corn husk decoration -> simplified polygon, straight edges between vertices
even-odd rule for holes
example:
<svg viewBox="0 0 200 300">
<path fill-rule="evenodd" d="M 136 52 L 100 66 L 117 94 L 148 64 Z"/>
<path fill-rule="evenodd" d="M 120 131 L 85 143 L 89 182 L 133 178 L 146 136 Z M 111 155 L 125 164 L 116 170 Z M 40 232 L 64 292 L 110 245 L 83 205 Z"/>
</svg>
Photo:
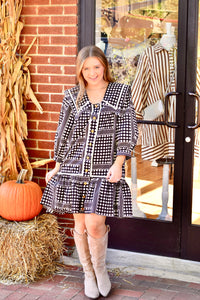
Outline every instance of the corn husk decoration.
<svg viewBox="0 0 200 300">
<path fill-rule="evenodd" d="M 42 109 L 35 96 L 30 84 L 30 73 L 28 67 L 31 62 L 28 52 L 34 43 L 36 38 L 35 37 L 26 52 L 22 56 L 20 49 L 20 35 L 23 28 L 23 23 L 19 20 L 22 7 L 22 0 L 1 0 L 0 15 L 0 38 L 1 42 L 0 47 L 0 174 L 4 179 L 4 181 L 16 179 L 20 170 L 24 168 L 28 170 L 26 179 L 31 180 L 32 176 L 32 167 L 30 163 L 27 151 L 24 144 L 23 140 L 27 138 L 27 116 L 24 110 L 27 99 L 31 99 L 36 106 L 40 113 L 42 113 Z"/>
</svg>

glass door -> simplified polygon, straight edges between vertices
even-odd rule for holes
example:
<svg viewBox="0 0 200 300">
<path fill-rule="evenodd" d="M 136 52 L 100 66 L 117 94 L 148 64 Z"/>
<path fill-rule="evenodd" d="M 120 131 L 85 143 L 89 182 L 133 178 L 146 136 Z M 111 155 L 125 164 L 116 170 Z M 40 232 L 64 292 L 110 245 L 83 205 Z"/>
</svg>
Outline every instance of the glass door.
<svg viewBox="0 0 200 300">
<path fill-rule="evenodd" d="M 95 44 L 103 50 L 108 59 L 113 76 L 117 81 L 131 85 L 132 97 L 136 112 L 140 135 L 132 157 L 126 164 L 126 179 L 131 188 L 134 211 L 133 217 L 120 219 L 108 218 L 108 222 L 111 226 L 109 247 L 119 249 L 200 260 L 200 247 L 198 241 L 200 227 L 199 186 L 199 122 L 200 118 L 199 87 L 199 55 L 200 51 L 197 51 L 198 32 L 198 18 L 199 12 L 198 1 L 176 0 L 81 0 L 80 5 L 80 22 L 79 31 L 80 35 L 79 48 L 91 44 Z"/>
<path fill-rule="evenodd" d="M 182 246 L 181 251 L 183 257 L 195 260 L 200 260 L 200 247 L 199 243 L 200 229 L 200 126 L 200 51 L 200 23 L 199 18 L 200 14 L 199 1 L 193 1 L 192 6 L 189 1 L 188 26 L 187 60 L 186 67 L 187 65 L 186 74 L 187 74 L 186 81 L 186 102 L 185 129 L 184 158 L 183 189 L 184 189 L 183 198 L 183 209 L 182 222 L 183 226 L 182 231 Z"/>
<path fill-rule="evenodd" d="M 170 97 L 168 103 L 166 114 L 166 120 L 164 113 L 164 99 L 166 94 L 176 90 L 177 54 L 178 22 L 178 0 L 174 1 L 130 1 L 125 0 L 107 1 L 97 0 L 96 5 L 96 45 L 100 47 L 108 57 L 113 76 L 119 82 L 130 84 L 132 87 L 132 100 L 135 107 L 138 119 L 140 132 L 140 137 L 132 159 L 127 165 L 127 180 L 132 188 L 133 194 L 134 216 L 159 220 L 172 221 L 173 215 L 173 171 L 174 165 L 175 131 L 176 125 L 165 125 L 165 120 L 168 122 L 175 122 L 176 100 L 176 96 Z M 134 177 L 137 171 L 137 181 Z"/>
<path fill-rule="evenodd" d="M 117 81 L 131 85 L 132 93 L 132 99 L 136 112 L 140 134 L 139 140 L 131 159 L 126 163 L 126 179 L 132 191 L 132 197 L 134 212 L 132 219 L 115 220 L 109 219 L 110 223 L 115 226 L 117 231 L 124 232 L 122 240 L 117 239 L 117 234 L 111 232 L 111 247 L 124 248 L 131 250 L 164 252 L 165 254 L 178 256 L 179 242 L 178 230 L 179 216 L 175 216 L 174 209 L 174 187 L 175 149 L 176 145 L 175 137 L 178 126 L 176 122 L 176 113 L 177 97 L 176 93 L 178 36 L 178 0 L 151 1 L 118 0 L 112 1 L 96 0 L 96 19 L 95 44 L 103 50 L 109 61 L 113 76 Z M 171 92 L 169 97 L 164 97 Z"/>
</svg>

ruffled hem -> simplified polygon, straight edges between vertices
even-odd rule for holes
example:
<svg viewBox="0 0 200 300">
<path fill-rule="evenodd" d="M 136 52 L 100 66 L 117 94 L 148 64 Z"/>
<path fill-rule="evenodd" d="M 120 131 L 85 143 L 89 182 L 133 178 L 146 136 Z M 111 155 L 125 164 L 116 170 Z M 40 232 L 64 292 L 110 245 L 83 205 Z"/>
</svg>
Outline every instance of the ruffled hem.
<svg viewBox="0 0 200 300">
<path fill-rule="evenodd" d="M 57 174 L 49 181 L 44 191 L 42 198 L 41 203 L 47 210 L 47 212 L 53 213 L 54 212 L 59 214 L 72 213 L 93 213 L 110 217 L 133 217 L 132 205 L 132 201 L 130 189 L 126 181 L 122 179 L 117 183 L 111 183 L 105 178 L 91 178 L 85 177 L 65 176 Z"/>
</svg>

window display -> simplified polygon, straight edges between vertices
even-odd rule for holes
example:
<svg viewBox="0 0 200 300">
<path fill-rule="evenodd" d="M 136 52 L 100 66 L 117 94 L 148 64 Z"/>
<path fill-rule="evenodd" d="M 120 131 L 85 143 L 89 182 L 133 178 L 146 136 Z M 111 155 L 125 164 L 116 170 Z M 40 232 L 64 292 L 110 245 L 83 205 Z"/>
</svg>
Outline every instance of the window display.
<svg viewBox="0 0 200 300">
<path fill-rule="evenodd" d="M 113 77 L 118 81 L 131 85 L 132 89 L 132 98 L 138 120 L 150 120 L 162 121 L 164 120 L 162 103 L 166 93 L 176 90 L 177 35 L 178 19 L 178 0 L 156 1 L 158 0 L 146 1 L 124 0 L 96 0 L 96 45 L 102 49 L 108 58 Z M 135 149 L 132 160 L 132 172 L 130 162 L 127 163 L 127 180 L 132 187 L 133 195 L 133 202 L 135 209 L 135 216 L 172 221 L 173 193 L 173 174 L 175 129 L 167 127 L 166 125 L 144 124 L 140 124 L 140 136 L 138 144 Z M 175 122 L 176 104 L 176 97 L 170 97 L 168 108 L 168 122 Z M 149 117 L 145 118 L 148 111 Z M 167 161 L 161 160 L 167 157 Z M 135 170 L 137 173 L 137 178 L 135 175 Z"/>
</svg>

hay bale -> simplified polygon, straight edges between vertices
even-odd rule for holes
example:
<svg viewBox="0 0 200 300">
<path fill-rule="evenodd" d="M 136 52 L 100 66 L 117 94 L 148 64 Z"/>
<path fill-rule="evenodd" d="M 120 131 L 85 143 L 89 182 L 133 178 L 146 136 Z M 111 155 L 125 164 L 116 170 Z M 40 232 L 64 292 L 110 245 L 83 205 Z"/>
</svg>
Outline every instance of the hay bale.
<svg viewBox="0 0 200 300">
<path fill-rule="evenodd" d="M 54 215 L 44 214 L 32 220 L 24 222 L 16 222 L 10 221 L 0 218 L 0 280 L 4 282 L 8 281 L 25 283 L 32 282 L 54 273 L 57 269 L 56 260 L 59 260 L 63 250 L 63 236 L 58 225 L 57 219 Z"/>
</svg>

